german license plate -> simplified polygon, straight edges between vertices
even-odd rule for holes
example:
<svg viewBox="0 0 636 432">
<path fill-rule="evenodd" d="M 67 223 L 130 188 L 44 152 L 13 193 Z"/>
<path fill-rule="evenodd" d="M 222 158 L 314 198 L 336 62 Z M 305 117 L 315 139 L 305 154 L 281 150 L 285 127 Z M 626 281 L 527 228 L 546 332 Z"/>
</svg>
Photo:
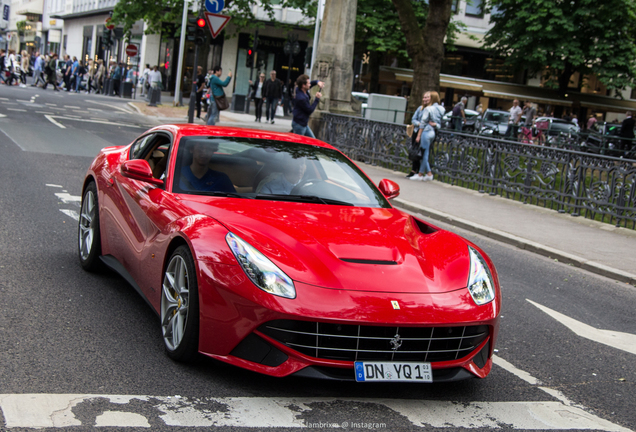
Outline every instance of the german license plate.
<svg viewBox="0 0 636 432">
<path fill-rule="evenodd" d="M 414 382 L 433 382 L 431 363 L 409 362 L 355 362 L 354 365 L 356 381 L 361 382 L 375 381 Z"/>
</svg>

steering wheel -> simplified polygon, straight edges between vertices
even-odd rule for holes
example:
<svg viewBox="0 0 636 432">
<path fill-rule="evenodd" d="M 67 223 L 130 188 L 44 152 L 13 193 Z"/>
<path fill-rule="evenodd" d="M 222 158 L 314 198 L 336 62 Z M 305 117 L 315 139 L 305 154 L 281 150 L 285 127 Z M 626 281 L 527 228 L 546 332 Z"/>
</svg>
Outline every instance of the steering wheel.
<svg viewBox="0 0 636 432">
<path fill-rule="evenodd" d="M 313 182 L 322 182 L 323 180 L 315 178 L 304 180 L 295 185 L 293 189 L 291 190 L 290 195 L 298 195 L 299 192 L 304 186 Z"/>
</svg>

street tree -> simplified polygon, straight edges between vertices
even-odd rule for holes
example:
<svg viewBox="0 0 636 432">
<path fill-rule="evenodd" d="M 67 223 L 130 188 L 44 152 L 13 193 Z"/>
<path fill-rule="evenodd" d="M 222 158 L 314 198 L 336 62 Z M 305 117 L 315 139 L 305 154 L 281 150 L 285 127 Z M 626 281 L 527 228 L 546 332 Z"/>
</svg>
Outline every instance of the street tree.
<svg viewBox="0 0 636 432">
<path fill-rule="evenodd" d="M 582 75 L 595 74 L 608 89 L 622 89 L 631 84 L 636 76 L 636 40 L 634 30 L 636 26 L 636 3 L 632 0 L 579 0 L 565 1 L 543 0 L 489 0 L 489 6 L 494 8 L 490 18 L 493 26 L 486 35 L 484 48 L 503 58 L 505 63 L 518 70 L 527 69 L 531 76 L 542 75 L 549 87 L 558 88 L 561 94 L 566 93 L 572 75 L 577 71 Z"/>
<path fill-rule="evenodd" d="M 414 112 L 420 102 L 420 95 L 429 90 L 440 91 L 440 76 L 442 64 L 444 57 L 444 41 L 451 21 L 452 7 L 454 0 L 428 0 L 428 9 L 425 21 L 419 20 L 415 7 L 424 2 L 409 0 L 391 0 L 397 11 L 406 43 L 406 50 L 412 62 L 413 74 L 413 81 L 410 94 L 418 96 L 409 98 L 408 111 Z"/>
<path fill-rule="evenodd" d="M 147 27 L 146 33 L 151 34 L 160 33 L 166 24 L 174 24 L 175 32 L 174 36 L 180 34 L 180 26 L 183 8 L 183 0 L 119 0 L 115 6 L 112 17 L 113 23 L 122 26 L 125 34 L 129 34 L 133 26 L 137 21 L 142 20 L 146 23 Z M 238 31 L 245 28 L 253 29 L 264 26 L 263 22 L 257 21 L 253 11 L 254 2 L 250 0 L 226 0 L 222 13 L 232 16 L 232 23 Z M 276 23 L 274 5 L 281 7 L 291 7 L 301 9 L 304 15 L 312 20 L 316 17 L 316 0 L 260 0 L 259 4 L 267 14 L 271 22 Z M 285 25 L 278 23 L 281 27 Z"/>
</svg>

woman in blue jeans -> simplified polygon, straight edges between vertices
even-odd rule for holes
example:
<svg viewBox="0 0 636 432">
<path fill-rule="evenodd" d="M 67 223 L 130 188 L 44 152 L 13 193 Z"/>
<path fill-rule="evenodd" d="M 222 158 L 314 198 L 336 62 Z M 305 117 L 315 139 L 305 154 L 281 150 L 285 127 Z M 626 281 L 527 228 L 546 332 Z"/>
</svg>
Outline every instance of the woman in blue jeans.
<svg viewBox="0 0 636 432">
<path fill-rule="evenodd" d="M 429 156 L 430 146 L 435 138 L 435 130 L 440 127 L 442 117 L 445 113 L 445 109 L 439 105 L 440 98 L 438 92 L 431 91 L 424 94 L 423 103 L 425 106 L 423 113 L 419 131 L 416 140 L 420 145 L 423 150 L 423 155 L 420 167 L 419 172 L 410 177 L 409 180 L 420 181 L 428 181 L 433 180 L 433 174 L 428 160 Z"/>
<path fill-rule="evenodd" d="M 215 125 L 219 117 L 219 111 L 216 103 L 215 96 L 219 97 L 225 95 L 223 88 L 227 86 L 231 79 L 232 73 L 231 69 L 224 81 L 219 78 L 222 74 L 222 69 L 219 65 L 213 68 L 213 74 L 210 79 L 208 85 L 210 89 L 210 98 L 206 124 L 209 125 Z"/>
</svg>

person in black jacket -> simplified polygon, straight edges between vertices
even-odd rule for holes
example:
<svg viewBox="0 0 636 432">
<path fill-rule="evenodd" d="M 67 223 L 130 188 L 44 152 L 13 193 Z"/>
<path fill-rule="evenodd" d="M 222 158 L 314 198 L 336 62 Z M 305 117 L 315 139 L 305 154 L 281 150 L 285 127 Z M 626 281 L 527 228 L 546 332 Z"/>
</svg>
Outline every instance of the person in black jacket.
<svg viewBox="0 0 636 432">
<path fill-rule="evenodd" d="M 309 77 L 303 74 L 299 76 L 296 82 L 297 86 L 296 96 L 294 102 L 292 125 L 292 131 L 296 134 L 315 138 L 315 136 L 308 125 L 309 118 L 317 106 L 322 95 L 319 91 L 315 95 L 314 103 L 310 103 L 310 97 L 307 93 L 309 89 L 315 85 L 318 85 L 322 89 L 325 84 L 321 81 L 309 81 Z"/>
<path fill-rule="evenodd" d="M 266 78 L 264 73 L 259 74 L 259 81 L 253 83 L 251 80 L 249 81 L 251 89 L 251 96 L 254 101 L 255 105 L 255 122 L 261 122 L 262 110 L 262 106 L 265 99 L 264 97 L 265 79 Z"/>
<path fill-rule="evenodd" d="M 267 104 L 266 107 L 266 119 L 273 124 L 274 122 L 276 110 L 278 103 L 282 96 L 282 90 L 283 84 L 280 80 L 276 78 L 276 70 L 271 70 L 270 75 L 271 79 L 266 81 L 264 85 L 264 96 L 266 99 Z"/>
<path fill-rule="evenodd" d="M 620 137 L 629 138 L 621 142 L 621 150 L 625 151 L 625 153 L 629 153 L 631 151 L 633 140 L 635 136 L 634 131 L 634 127 L 636 126 L 636 122 L 632 116 L 631 110 L 626 112 L 626 117 L 621 124 Z"/>
</svg>

